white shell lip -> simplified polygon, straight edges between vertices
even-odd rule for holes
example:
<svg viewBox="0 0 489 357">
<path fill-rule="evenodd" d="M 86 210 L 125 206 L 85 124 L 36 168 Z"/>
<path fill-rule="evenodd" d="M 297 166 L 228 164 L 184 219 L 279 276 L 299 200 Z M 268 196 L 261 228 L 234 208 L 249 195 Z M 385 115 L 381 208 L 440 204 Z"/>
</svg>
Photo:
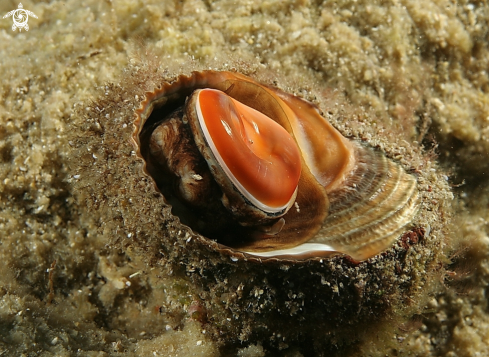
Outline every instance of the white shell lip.
<svg viewBox="0 0 489 357">
<path fill-rule="evenodd" d="M 245 199 L 254 206 L 262 211 L 272 215 L 284 212 L 292 205 L 296 198 L 298 188 L 296 188 L 288 203 L 279 207 L 271 207 L 264 204 L 250 193 L 237 179 L 232 173 L 224 161 L 217 149 L 204 121 L 200 105 L 200 91 L 196 101 L 196 111 L 198 120 L 205 139 L 218 163 L 226 175 L 226 176 Z"/>
<path fill-rule="evenodd" d="M 297 246 L 291 248 L 285 249 L 281 249 L 269 251 L 261 252 L 256 252 L 242 251 L 242 252 L 250 255 L 259 257 L 264 258 L 279 258 L 283 256 L 287 257 L 294 257 L 298 258 L 311 256 L 312 258 L 322 254 L 320 253 L 337 253 L 338 251 L 334 248 L 326 244 L 316 243 L 304 243 Z"/>
</svg>

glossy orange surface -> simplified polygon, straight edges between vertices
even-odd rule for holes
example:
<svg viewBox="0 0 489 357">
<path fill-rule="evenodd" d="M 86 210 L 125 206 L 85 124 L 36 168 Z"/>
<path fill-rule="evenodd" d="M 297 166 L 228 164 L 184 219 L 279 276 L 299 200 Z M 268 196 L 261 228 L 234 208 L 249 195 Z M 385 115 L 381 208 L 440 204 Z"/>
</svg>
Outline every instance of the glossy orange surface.
<svg viewBox="0 0 489 357">
<path fill-rule="evenodd" d="M 301 154 L 295 141 L 287 131 L 277 123 L 265 115 L 237 101 L 220 91 L 212 89 L 205 89 L 199 93 L 199 103 L 203 121 L 218 153 L 222 162 L 241 185 L 247 191 L 260 202 L 272 208 L 284 206 L 288 204 L 297 187 L 301 172 Z"/>
</svg>

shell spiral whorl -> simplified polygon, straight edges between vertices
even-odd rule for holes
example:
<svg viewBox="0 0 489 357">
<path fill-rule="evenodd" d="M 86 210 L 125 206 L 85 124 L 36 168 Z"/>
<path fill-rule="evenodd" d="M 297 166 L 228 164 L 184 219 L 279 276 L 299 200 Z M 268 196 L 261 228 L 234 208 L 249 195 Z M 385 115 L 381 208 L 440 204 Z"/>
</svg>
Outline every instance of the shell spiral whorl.
<svg viewBox="0 0 489 357">
<path fill-rule="evenodd" d="M 179 77 L 171 83 L 166 82 L 153 92 L 149 92 L 136 113 L 135 128 L 132 139 L 138 155 L 144 160 L 146 170 L 182 222 L 207 237 L 218 242 L 223 252 L 260 259 L 302 259 L 340 253 L 349 254 L 354 260 L 364 260 L 390 247 L 413 219 L 419 206 L 419 197 L 416 180 L 383 154 L 344 137 L 308 102 L 278 89 L 266 86 L 238 73 L 211 71 L 202 71 Z"/>
</svg>

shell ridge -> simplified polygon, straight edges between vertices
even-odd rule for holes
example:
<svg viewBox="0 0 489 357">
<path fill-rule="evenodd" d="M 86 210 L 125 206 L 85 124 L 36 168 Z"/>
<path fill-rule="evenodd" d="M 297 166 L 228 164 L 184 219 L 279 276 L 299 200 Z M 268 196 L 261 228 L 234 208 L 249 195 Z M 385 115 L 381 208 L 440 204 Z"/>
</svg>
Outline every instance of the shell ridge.
<svg viewBox="0 0 489 357">
<path fill-rule="evenodd" d="M 344 253 L 351 255 L 353 257 L 361 258 L 362 260 L 368 258 L 389 247 L 396 239 L 400 237 L 406 226 L 411 220 L 409 215 L 414 215 L 418 208 L 419 198 L 417 194 L 411 198 L 407 209 L 411 214 L 400 216 L 404 218 L 403 223 L 397 224 L 401 227 L 393 231 L 388 231 L 388 229 L 383 230 L 379 229 L 372 233 L 373 235 L 377 235 L 377 239 L 374 241 L 365 242 L 362 244 L 356 244 L 353 249 L 345 249 Z M 356 243 L 350 242 L 352 245 Z"/>
<path fill-rule="evenodd" d="M 356 177 L 370 177 L 371 181 L 362 187 L 352 185 L 351 179 L 341 191 L 333 193 L 331 214 L 325 221 L 318 235 L 309 242 L 323 242 L 356 259 L 374 255 L 386 248 L 399 236 L 404 228 L 414 217 L 418 207 L 417 183 L 415 178 L 405 172 L 401 166 L 386 158 L 372 151 L 366 155 L 366 160 L 360 160 L 360 162 L 367 164 L 371 158 L 376 156 L 381 159 L 375 160 L 376 165 L 365 170 L 365 165 L 359 165 L 360 172 L 353 173 L 353 182 Z M 376 172 L 373 176 L 369 171 Z M 350 205 L 353 200 L 354 204 Z"/>
<path fill-rule="evenodd" d="M 400 170 L 395 170 L 397 175 L 395 180 L 390 180 L 381 188 L 381 192 L 377 192 L 368 199 L 368 203 L 362 206 L 362 211 L 355 211 L 356 217 L 335 216 L 335 221 L 342 222 L 338 225 L 331 221 L 332 226 L 326 228 L 322 233 L 333 236 L 349 234 L 353 234 L 355 230 L 359 230 L 371 226 L 388 219 L 391 214 L 394 214 L 405 206 L 411 196 L 416 185 L 410 190 L 399 189 L 400 187 L 405 188 L 405 182 L 410 180 L 404 180 L 404 175 L 409 175 Z M 398 203 L 396 208 L 389 204 L 392 202 Z M 392 183 L 392 187 L 385 187 L 385 185 Z M 391 167 L 395 169 L 397 168 L 393 162 Z M 381 201 L 375 199 L 380 197 Z M 350 227 L 357 227 L 351 230 Z"/>
<path fill-rule="evenodd" d="M 371 151 L 368 155 L 367 160 L 359 166 L 357 171 L 352 173 L 350 181 L 346 183 L 344 188 L 329 195 L 331 202 L 332 202 L 330 215 L 335 217 L 335 220 L 344 219 L 353 219 L 355 215 L 357 216 L 370 209 L 370 207 L 364 205 L 365 201 L 371 201 L 374 195 L 378 195 L 378 191 L 381 189 L 384 182 L 383 178 L 386 174 L 389 164 L 387 160 L 382 156 L 377 156 L 381 160 L 373 160 L 376 154 L 371 150 L 364 149 L 364 151 Z"/>
<path fill-rule="evenodd" d="M 418 209 L 418 196 L 416 189 L 416 185 L 412 185 L 407 201 L 404 205 L 386 215 L 381 217 L 376 221 L 351 231 L 345 234 L 340 233 L 334 236 L 330 236 L 327 240 L 329 244 L 337 248 L 341 251 L 345 251 L 345 246 L 349 246 L 350 251 L 354 246 L 356 250 L 364 248 L 378 241 L 386 241 L 388 246 L 391 240 L 398 238 L 405 226 L 411 222 Z M 367 237 L 375 237 L 375 240 L 369 239 Z"/>
</svg>

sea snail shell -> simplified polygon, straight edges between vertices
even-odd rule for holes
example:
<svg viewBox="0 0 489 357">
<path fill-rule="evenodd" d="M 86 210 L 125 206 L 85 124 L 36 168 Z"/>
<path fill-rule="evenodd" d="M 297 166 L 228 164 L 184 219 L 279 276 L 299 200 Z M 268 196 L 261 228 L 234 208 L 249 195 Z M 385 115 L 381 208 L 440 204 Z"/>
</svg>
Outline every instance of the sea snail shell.
<svg viewBox="0 0 489 357">
<path fill-rule="evenodd" d="M 205 236 L 218 242 L 223 251 L 266 259 L 302 259 L 344 253 L 356 260 L 364 260 L 390 247 L 413 219 L 419 206 L 419 195 L 415 178 L 404 171 L 401 166 L 386 158 L 383 154 L 344 137 L 309 102 L 275 88 L 261 84 L 239 73 L 211 71 L 202 71 L 179 77 L 171 83 L 164 83 L 153 92 L 148 92 L 136 114 L 135 127 L 132 139 L 138 155 L 145 161 L 145 169 L 183 223 Z"/>
</svg>

